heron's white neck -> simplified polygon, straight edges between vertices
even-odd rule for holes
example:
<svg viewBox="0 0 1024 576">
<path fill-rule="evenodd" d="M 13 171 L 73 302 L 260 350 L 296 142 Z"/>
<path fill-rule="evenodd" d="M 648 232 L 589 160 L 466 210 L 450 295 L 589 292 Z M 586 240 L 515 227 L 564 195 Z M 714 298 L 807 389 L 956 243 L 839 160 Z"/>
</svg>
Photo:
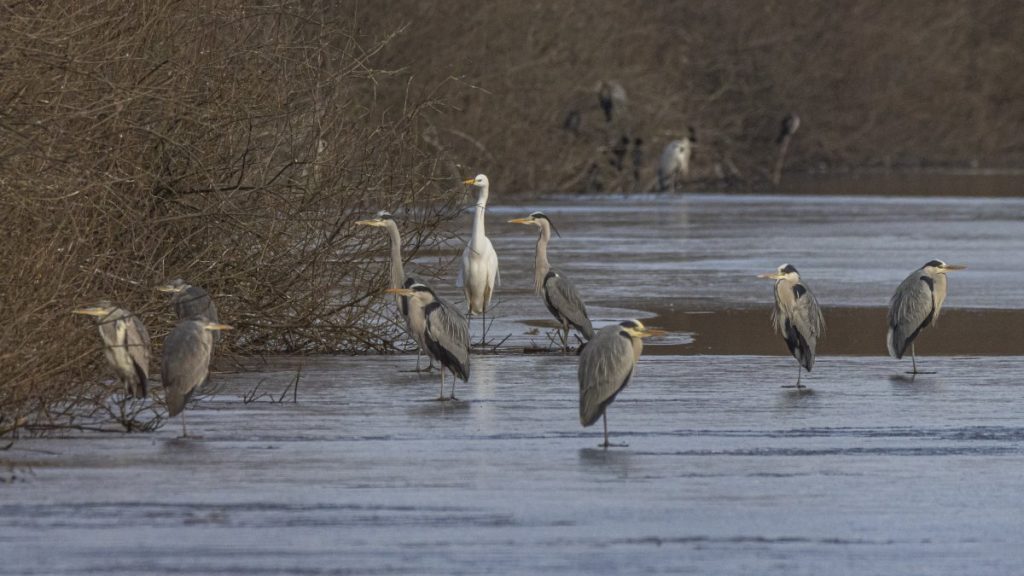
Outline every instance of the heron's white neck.
<svg viewBox="0 0 1024 576">
<path fill-rule="evenodd" d="M 535 276 L 534 289 L 537 294 L 542 294 L 544 280 L 551 268 L 547 256 L 547 248 L 551 234 L 550 224 L 545 219 L 540 219 L 540 231 L 536 245 L 535 264 Z"/>
<path fill-rule="evenodd" d="M 480 189 L 478 200 L 476 204 L 471 242 L 475 243 L 485 237 L 485 217 L 486 205 L 488 197 L 488 186 L 484 185 Z"/>
<path fill-rule="evenodd" d="M 392 221 L 388 221 L 386 228 L 390 236 L 391 250 L 391 279 L 393 288 L 402 288 L 405 280 L 401 250 L 402 244 L 401 237 L 397 225 Z"/>
</svg>

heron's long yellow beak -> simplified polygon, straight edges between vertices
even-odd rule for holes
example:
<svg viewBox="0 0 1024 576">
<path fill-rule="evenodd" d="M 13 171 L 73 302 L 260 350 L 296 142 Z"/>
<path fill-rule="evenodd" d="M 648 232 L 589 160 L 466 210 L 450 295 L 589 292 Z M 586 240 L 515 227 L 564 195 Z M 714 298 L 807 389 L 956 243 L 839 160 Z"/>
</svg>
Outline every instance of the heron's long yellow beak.
<svg viewBox="0 0 1024 576">
<path fill-rule="evenodd" d="M 375 219 L 371 220 L 363 220 L 357 221 L 353 224 L 358 225 L 374 226 L 377 227 L 382 226 L 383 222 L 381 219 Z"/>
<path fill-rule="evenodd" d="M 471 178 L 463 181 L 463 184 L 467 185 L 471 185 L 475 183 L 475 178 Z"/>
<path fill-rule="evenodd" d="M 75 309 L 71 312 L 74 314 L 86 315 L 93 316 L 106 316 L 112 310 L 97 306 L 92 306 Z"/>
<path fill-rule="evenodd" d="M 531 224 L 535 221 L 531 218 L 517 218 L 515 219 L 509 220 L 508 223 L 519 224 Z"/>
<path fill-rule="evenodd" d="M 416 293 L 412 290 L 407 288 L 389 288 L 385 290 L 386 293 L 409 297 L 413 296 Z"/>
<path fill-rule="evenodd" d="M 234 330 L 233 326 L 225 324 L 217 323 L 209 323 L 204 326 L 204 330 L 213 331 Z"/>
<path fill-rule="evenodd" d="M 160 292 L 169 293 L 176 293 L 180 291 L 178 287 L 169 284 L 165 285 L 156 286 L 155 289 Z"/>
<path fill-rule="evenodd" d="M 643 327 L 638 329 L 634 328 L 626 328 L 625 331 L 635 338 L 644 338 L 662 336 L 666 335 L 668 332 L 662 329 L 646 327 Z"/>
<path fill-rule="evenodd" d="M 943 272 L 954 271 L 965 270 L 967 267 L 964 265 L 951 264 L 947 264 L 942 267 Z"/>
<path fill-rule="evenodd" d="M 770 273 L 766 273 L 760 274 L 757 277 L 761 279 L 771 279 L 775 280 L 780 279 L 785 276 L 778 272 L 774 272 Z"/>
</svg>

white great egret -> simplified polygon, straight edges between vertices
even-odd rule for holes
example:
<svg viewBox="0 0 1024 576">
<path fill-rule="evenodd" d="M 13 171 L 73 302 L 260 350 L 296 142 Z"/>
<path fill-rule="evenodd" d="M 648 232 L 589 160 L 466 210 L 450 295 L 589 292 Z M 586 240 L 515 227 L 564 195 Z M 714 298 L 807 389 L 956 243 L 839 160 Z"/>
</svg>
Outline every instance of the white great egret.
<svg viewBox="0 0 1024 576">
<path fill-rule="evenodd" d="M 489 191 L 489 180 L 484 174 L 479 174 L 473 179 L 464 180 L 464 184 L 473 186 L 479 190 L 476 206 L 471 238 L 462 255 L 461 266 L 455 286 L 462 288 L 466 297 L 469 317 L 476 314 L 482 315 L 483 334 L 481 344 L 486 343 L 486 311 L 489 306 L 494 288 L 500 284 L 500 277 L 498 269 L 498 258 L 491 242 L 487 237 L 485 231 L 485 214 Z"/>
</svg>

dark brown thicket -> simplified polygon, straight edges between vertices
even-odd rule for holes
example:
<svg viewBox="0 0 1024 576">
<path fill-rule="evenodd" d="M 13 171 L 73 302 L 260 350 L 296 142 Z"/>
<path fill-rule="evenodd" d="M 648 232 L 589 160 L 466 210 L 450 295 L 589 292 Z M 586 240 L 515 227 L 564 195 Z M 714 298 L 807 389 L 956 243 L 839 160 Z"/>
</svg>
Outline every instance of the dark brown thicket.
<svg viewBox="0 0 1024 576">
<path fill-rule="evenodd" d="M 798 112 L 803 123 L 790 148 L 787 166 L 799 171 L 874 166 L 1019 166 L 1024 159 L 1024 78 L 1020 31 L 1024 25 L 1024 4 L 1013 0 L 846 1 L 744 0 L 561 2 L 395 2 L 373 3 L 410 27 L 385 53 L 391 66 L 407 66 L 422 78 L 456 77 L 442 93 L 454 104 L 439 122 L 444 140 L 467 165 L 487 165 L 498 191 L 634 190 L 632 163 L 635 139 L 642 139 L 641 188 L 652 184 L 657 158 L 669 140 L 685 137 L 689 125 L 696 127 L 695 177 L 739 176 L 747 182 L 761 183 L 770 175 L 776 150 L 773 142 L 785 113 Z M 602 80 L 621 83 L 629 99 L 624 111 L 607 124 L 598 103 L 597 87 Z M 612 166 L 623 134 L 630 140 L 622 172 Z M 563 128 L 572 111 L 580 113 L 577 131 Z"/>
<path fill-rule="evenodd" d="M 380 68 L 375 59 L 391 38 L 356 38 L 353 12 L 303 1 L 252 7 L 244 3 L 184 3 L 169 0 L 127 5 L 118 2 L 22 3 L 0 9 L 0 220 L 4 330 L 0 332 L 0 432 L 17 426 L 61 423 L 102 397 L 93 384 L 105 373 L 93 322 L 70 314 L 72 308 L 106 297 L 142 316 L 158 344 L 173 322 L 166 299 L 152 288 L 178 275 L 211 291 L 225 320 L 238 329 L 225 344 L 236 352 L 306 352 L 387 349 L 399 330 L 379 313 L 380 291 L 388 277 L 379 257 L 386 256 L 386 236 L 353 226 L 353 221 L 387 208 L 401 218 L 410 253 L 445 240 L 438 226 L 457 214 L 461 194 L 441 153 L 424 138 L 424 111 L 437 104 L 421 84 L 408 86 L 408 75 Z"/>
</svg>

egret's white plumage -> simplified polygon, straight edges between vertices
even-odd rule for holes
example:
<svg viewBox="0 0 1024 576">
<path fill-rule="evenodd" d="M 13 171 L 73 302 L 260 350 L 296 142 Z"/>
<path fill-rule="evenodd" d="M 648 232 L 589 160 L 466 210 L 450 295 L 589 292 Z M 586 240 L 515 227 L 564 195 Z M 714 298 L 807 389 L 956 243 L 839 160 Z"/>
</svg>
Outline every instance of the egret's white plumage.
<svg viewBox="0 0 1024 576">
<path fill-rule="evenodd" d="M 479 191 L 476 205 L 471 238 L 462 255 L 460 271 L 455 285 L 462 288 L 466 298 L 469 315 L 479 314 L 484 316 L 484 334 L 486 334 L 486 311 L 490 304 L 494 288 L 500 284 L 497 255 L 490 240 L 485 234 L 485 214 L 489 191 L 489 181 L 485 175 L 479 174 L 474 179 L 466 180 L 465 184 L 473 185 Z"/>
<path fill-rule="evenodd" d="M 658 171 L 658 181 L 659 191 L 670 191 L 675 190 L 679 182 L 689 179 L 690 162 L 693 143 L 689 137 L 684 139 L 671 141 L 664 149 L 660 159 Z"/>
</svg>

